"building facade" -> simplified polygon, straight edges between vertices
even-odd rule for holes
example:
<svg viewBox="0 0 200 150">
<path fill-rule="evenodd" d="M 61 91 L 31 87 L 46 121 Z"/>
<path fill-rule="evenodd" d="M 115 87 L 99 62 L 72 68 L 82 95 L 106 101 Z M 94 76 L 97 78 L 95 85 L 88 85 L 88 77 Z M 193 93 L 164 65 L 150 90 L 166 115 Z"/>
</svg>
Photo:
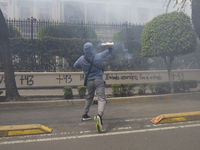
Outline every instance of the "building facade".
<svg viewBox="0 0 200 150">
<path fill-rule="evenodd" d="M 32 17 L 37 18 L 35 19 L 63 22 L 79 22 L 82 20 L 86 22 L 118 23 L 127 21 L 132 23 L 139 24 L 143 24 L 149 21 L 154 17 L 165 12 L 166 12 L 166 7 L 163 7 L 166 2 L 163 0 L 104 0 L 0 0 L 0 7 L 6 19 L 17 19 L 23 20 Z"/>
</svg>

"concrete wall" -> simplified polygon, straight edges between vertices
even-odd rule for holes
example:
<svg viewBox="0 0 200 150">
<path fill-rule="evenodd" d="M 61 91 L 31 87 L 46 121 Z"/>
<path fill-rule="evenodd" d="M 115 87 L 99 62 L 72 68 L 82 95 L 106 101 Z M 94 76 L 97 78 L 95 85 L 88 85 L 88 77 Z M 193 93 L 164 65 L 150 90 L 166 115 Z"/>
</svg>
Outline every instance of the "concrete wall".
<svg viewBox="0 0 200 150">
<path fill-rule="evenodd" d="M 84 80 L 84 76 L 82 72 L 29 72 L 17 72 L 15 73 L 16 77 L 16 83 L 18 88 L 57 88 L 61 87 L 68 86 L 76 87 L 80 85 L 83 85 Z M 107 84 L 108 85 L 110 85 L 114 83 L 130 83 L 134 84 L 147 83 L 151 83 L 164 82 L 168 81 L 168 76 L 167 71 L 163 70 L 159 70 L 155 71 L 108 71 L 104 73 L 104 77 L 103 77 Z M 172 75 L 173 81 L 187 80 L 192 79 L 199 81 L 200 81 L 200 70 L 175 70 L 177 71 L 173 71 Z M 0 73 L 0 87 L 1 89 L 5 88 L 4 79 L 4 73 Z"/>
</svg>

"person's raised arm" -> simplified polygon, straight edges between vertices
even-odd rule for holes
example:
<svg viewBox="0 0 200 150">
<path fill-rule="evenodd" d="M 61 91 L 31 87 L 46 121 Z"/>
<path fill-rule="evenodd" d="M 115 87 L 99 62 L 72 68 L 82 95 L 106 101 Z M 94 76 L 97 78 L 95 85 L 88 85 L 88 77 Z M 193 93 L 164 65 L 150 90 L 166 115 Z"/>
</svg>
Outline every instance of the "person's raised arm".
<svg viewBox="0 0 200 150">
<path fill-rule="evenodd" d="M 112 46 L 108 46 L 108 49 L 100 53 L 99 53 L 102 58 L 105 58 L 107 55 L 112 54 L 112 50 L 113 50 Z"/>
<path fill-rule="evenodd" d="M 80 62 L 79 64 L 80 58 L 74 63 L 73 67 L 77 69 L 81 69 Z"/>
</svg>

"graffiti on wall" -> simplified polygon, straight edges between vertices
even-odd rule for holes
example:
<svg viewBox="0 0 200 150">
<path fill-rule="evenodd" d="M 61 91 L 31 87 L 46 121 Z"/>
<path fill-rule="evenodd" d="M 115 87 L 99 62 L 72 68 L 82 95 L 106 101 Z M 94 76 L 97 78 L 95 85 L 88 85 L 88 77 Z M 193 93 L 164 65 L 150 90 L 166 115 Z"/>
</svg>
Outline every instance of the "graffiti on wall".
<svg viewBox="0 0 200 150">
<path fill-rule="evenodd" d="M 149 74 L 146 73 L 142 74 L 116 74 L 108 73 L 104 75 L 104 80 L 109 81 L 113 81 L 113 82 L 118 80 L 121 81 L 129 80 L 134 81 L 142 81 L 140 82 L 155 81 L 162 82 L 162 80 L 166 77 L 166 73 L 164 77 L 164 75 L 159 73 Z M 66 74 L 64 75 L 58 75 L 52 80 L 56 80 L 57 84 L 73 84 L 73 80 L 77 82 L 77 75 Z M 18 78 L 17 77 L 16 82 L 23 86 L 33 86 L 36 81 L 35 80 L 34 75 L 20 75 L 20 78 Z M 172 79 L 177 81 L 186 79 L 185 78 L 185 76 L 183 72 L 173 72 L 172 75 Z M 1 75 L 0 78 L 0 85 L 3 84 L 5 84 L 5 79 L 3 75 Z M 80 78 L 78 80 L 82 82 L 85 78 L 85 76 L 84 74 L 80 74 Z M 46 82 L 49 82 L 49 78 L 48 81 Z M 82 85 L 81 83 L 80 85 Z"/>
<path fill-rule="evenodd" d="M 21 80 L 21 85 L 27 85 L 32 86 L 34 84 L 34 80 L 33 82 L 34 75 L 26 75 L 28 76 L 21 75 L 20 82 Z"/>
<path fill-rule="evenodd" d="M 71 75 L 59 75 L 59 77 L 55 79 L 58 80 L 59 84 L 61 84 L 63 80 L 65 84 L 66 83 L 71 83 L 73 80 Z"/>
</svg>

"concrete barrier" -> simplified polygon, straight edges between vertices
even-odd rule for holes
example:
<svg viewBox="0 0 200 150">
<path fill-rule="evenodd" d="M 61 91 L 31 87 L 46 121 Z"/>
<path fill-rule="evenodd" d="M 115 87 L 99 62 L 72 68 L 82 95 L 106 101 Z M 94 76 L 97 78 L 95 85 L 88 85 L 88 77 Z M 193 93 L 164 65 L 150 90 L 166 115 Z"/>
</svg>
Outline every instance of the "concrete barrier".
<svg viewBox="0 0 200 150">
<path fill-rule="evenodd" d="M 83 85 L 84 80 L 84 76 L 83 72 L 15 72 L 15 77 L 16 83 L 18 88 L 36 89 L 47 88 L 61 88 L 65 86 L 77 87 L 78 86 Z M 103 77 L 103 78 L 106 82 L 108 86 L 114 83 L 131 83 L 135 85 L 142 83 L 150 83 L 167 82 L 168 80 L 168 75 L 167 70 L 153 70 L 149 71 L 105 71 Z M 200 81 L 200 70 L 173 70 L 172 73 L 172 80 L 174 81 L 187 80 L 191 79 L 195 80 Z M 4 79 L 4 74 L 2 71 L 0 74 L 0 89 L 5 89 Z"/>
<path fill-rule="evenodd" d="M 197 112 L 190 112 L 178 113 L 168 114 L 164 114 L 160 115 L 155 118 L 150 121 L 155 124 L 168 123 L 176 122 L 189 121 L 200 120 L 200 111 L 195 111 Z"/>
<path fill-rule="evenodd" d="M 52 129 L 40 124 L 27 124 L 25 125 L 16 125 L 4 126 L 0 126 L 0 137 L 14 136 L 19 135 L 23 135 L 38 134 L 51 133 L 52 131 Z"/>
</svg>

